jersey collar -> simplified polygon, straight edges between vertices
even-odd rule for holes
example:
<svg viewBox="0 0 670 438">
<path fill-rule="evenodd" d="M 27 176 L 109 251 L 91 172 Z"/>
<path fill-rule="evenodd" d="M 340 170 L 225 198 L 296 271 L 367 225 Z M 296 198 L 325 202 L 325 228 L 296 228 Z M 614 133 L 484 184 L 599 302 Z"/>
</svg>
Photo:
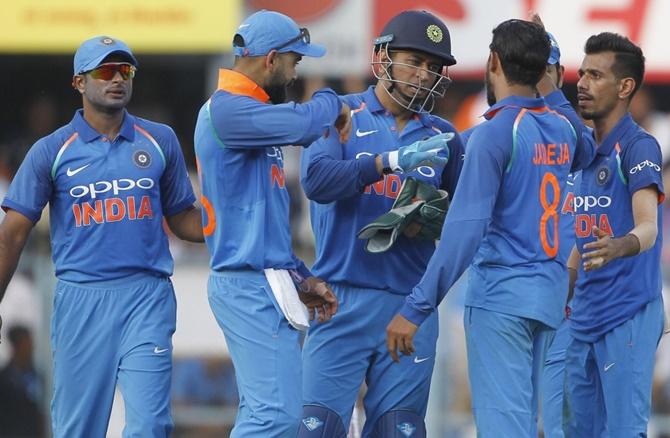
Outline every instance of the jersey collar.
<svg viewBox="0 0 670 438">
<path fill-rule="evenodd" d="M 518 96 L 508 96 L 490 107 L 483 115 L 487 120 L 489 120 L 496 116 L 499 111 L 507 107 L 526 108 L 532 111 L 544 111 L 546 108 L 546 104 L 543 98 L 533 98 Z"/>
<path fill-rule="evenodd" d="M 620 142 L 621 139 L 634 124 L 632 117 L 630 113 L 626 113 L 617 123 L 600 145 L 598 145 L 595 153 L 606 156 L 610 154 L 616 143 Z M 595 136 L 595 131 L 593 131 L 593 135 Z"/>
<path fill-rule="evenodd" d="M 220 69 L 219 72 L 218 85 L 218 89 L 226 91 L 232 94 L 247 96 L 255 99 L 263 103 L 268 103 L 270 99 L 269 95 L 265 91 L 262 87 L 246 76 L 241 73 L 227 69 Z"/>
<path fill-rule="evenodd" d="M 93 141 L 101 137 L 102 135 L 87 123 L 83 116 L 83 109 L 78 109 L 75 113 L 74 117 L 71 123 L 78 134 L 80 139 L 86 143 Z M 134 141 L 135 132 L 134 128 L 135 118 L 124 109 L 124 115 L 122 124 L 119 132 L 119 136 L 124 138 L 129 141 Z"/>
</svg>

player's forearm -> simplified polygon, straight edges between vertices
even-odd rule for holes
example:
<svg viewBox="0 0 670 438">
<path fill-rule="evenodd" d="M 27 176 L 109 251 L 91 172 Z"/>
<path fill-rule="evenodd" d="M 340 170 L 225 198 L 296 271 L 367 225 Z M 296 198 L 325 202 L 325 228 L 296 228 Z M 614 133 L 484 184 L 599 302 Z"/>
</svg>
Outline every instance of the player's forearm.
<svg viewBox="0 0 670 438">
<path fill-rule="evenodd" d="M 659 192 L 656 186 L 653 185 L 636 191 L 632 197 L 632 207 L 635 227 L 628 233 L 637 239 L 638 246 L 637 251 L 629 255 L 634 255 L 647 250 L 653 247 L 656 241 L 658 234 L 658 229 L 657 225 L 658 217 L 658 208 Z"/>
<path fill-rule="evenodd" d="M 193 242 L 204 242 L 204 238 L 202 220 L 202 214 L 200 208 L 192 207 L 176 215 L 165 218 L 171 231 L 180 239 Z"/>
<path fill-rule="evenodd" d="M 577 278 L 578 278 L 578 270 L 574 268 L 568 268 L 569 281 L 568 294 L 566 303 L 569 303 L 574 295 L 574 290 Z"/>
<path fill-rule="evenodd" d="M 556 89 L 545 96 L 545 100 L 549 107 L 568 119 L 575 132 L 576 140 L 576 147 L 571 167 L 571 171 L 581 170 L 591 162 L 596 149 L 591 132 L 584 123 L 560 89 Z"/>
<path fill-rule="evenodd" d="M 7 287 L 17 268 L 21 253 L 27 240 L 27 236 L 16 235 L 4 227 L 0 225 L 0 302 L 4 297 Z"/>
<path fill-rule="evenodd" d="M 366 186 L 382 179 L 375 169 L 374 157 L 368 156 L 363 156 L 355 160 L 340 160 L 325 156 L 321 156 L 310 162 L 305 173 L 301 179 L 301 184 L 308 199 L 321 203 L 327 203 L 353 196 L 361 193 Z"/>
<path fill-rule="evenodd" d="M 576 246 L 573 247 L 567 262 L 567 266 L 569 278 L 569 282 L 568 295 L 567 302 L 570 302 L 574 294 L 574 288 L 578 277 L 578 273 L 580 261 L 580 256 Z"/>
<path fill-rule="evenodd" d="M 422 279 L 407 298 L 400 314 L 415 325 L 420 325 L 431 312 L 438 306 L 449 290 L 471 263 L 480 245 L 489 222 L 487 219 L 483 219 L 445 223 L 440 241 L 435 252 L 431 258 Z"/>
<path fill-rule="evenodd" d="M 638 253 L 645 251 L 653 247 L 656 241 L 658 231 L 656 222 L 643 222 L 635 227 L 629 234 L 633 235 L 637 237 L 639 246 Z"/>
</svg>

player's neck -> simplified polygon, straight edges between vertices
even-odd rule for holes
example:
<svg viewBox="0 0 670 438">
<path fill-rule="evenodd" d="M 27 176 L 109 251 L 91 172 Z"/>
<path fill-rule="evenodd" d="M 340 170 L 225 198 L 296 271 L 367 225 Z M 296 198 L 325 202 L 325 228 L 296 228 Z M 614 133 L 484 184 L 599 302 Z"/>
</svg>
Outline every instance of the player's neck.
<svg viewBox="0 0 670 438">
<path fill-rule="evenodd" d="M 99 133 L 111 140 L 116 138 L 120 131 L 124 116 L 124 110 L 120 109 L 112 111 L 102 111 L 85 102 L 84 104 L 83 118 L 89 125 Z"/>
<path fill-rule="evenodd" d="M 395 117 L 398 133 L 402 131 L 407 123 L 414 114 L 414 113 L 401 105 L 391 97 L 389 91 L 384 88 L 384 84 L 379 83 L 375 88 L 375 95 L 385 109 Z"/>
<path fill-rule="evenodd" d="M 599 146 L 628 111 L 628 105 L 618 105 L 610 112 L 606 116 L 599 118 L 593 119 L 594 133 L 596 142 Z"/>
<path fill-rule="evenodd" d="M 513 96 L 533 98 L 537 97 L 536 88 L 523 85 L 514 84 L 512 85 L 506 84 L 502 87 L 496 86 L 495 89 L 495 93 L 496 101 L 499 102 L 508 97 Z"/>
</svg>

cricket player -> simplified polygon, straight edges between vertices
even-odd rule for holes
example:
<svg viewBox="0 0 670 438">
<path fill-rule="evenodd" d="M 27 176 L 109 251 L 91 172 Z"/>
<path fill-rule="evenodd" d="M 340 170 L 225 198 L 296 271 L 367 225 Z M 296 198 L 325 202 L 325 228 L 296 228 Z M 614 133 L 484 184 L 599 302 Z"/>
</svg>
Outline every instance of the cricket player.
<svg viewBox="0 0 670 438">
<path fill-rule="evenodd" d="M 661 295 L 660 255 L 662 242 L 661 227 L 661 204 L 664 198 L 661 151 L 657 140 L 635 123 L 628 111 L 630 101 L 642 83 L 644 75 L 644 57 L 641 49 L 624 36 L 605 32 L 590 37 L 585 44 L 585 56 L 579 69 L 578 108 L 583 118 L 594 122 L 590 139 L 597 148 L 595 160 L 583 171 L 575 196 L 575 217 L 576 247 L 571 254 L 569 264 L 576 274 L 570 324 L 572 339 L 566 351 L 566 393 L 570 414 L 565 436 L 599 436 L 620 437 L 645 436 L 650 412 L 652 378 L 656 348 L 663 331 L 663 305 Z"/>
<path fill-rule="evenodd" d="M 559 228 L 560 205 L 570 169 L 587 155 L 577 146 L 578 137 L 567 119 L 546 107 L 544 100 L 536 97 L 536 85 L 545 72 L 550 52 L 550 41 L 544 29 L 535 23 L 519 20 L 508 20 L 494 28 L 486 76 L 488 101 L 492 106 L 485 114 L 486 121 L 475 129 L 469 138 L 461 177 L 443 228 L 441 239 L 425 273 L 387 329 L 388 351 L 398 361 L 397 349 L 406 355 L 415 354 L 414 335 L 425 320 L 430 317 L 445 294 L 471 262 L 464 320 L 468 357 L 468 366 L 475 422 L 480 437 L 516 437 L 529 436 L 534 427 L 533 402 L 533 363 L 544 360 L 546 347 L 539 342 L 544 332 L 557 328 L 562 320 L 567 291 L 562 280 L 567 269 L 558 257 L 561 247 Z"/>
<path fill-rule="evenodd" d="M 563 319 L 556 332 L 545 332 L 548 349 L 543 363 L 536 362 L 534 377 L 539 379 L 538 395 L 541 407 L 544 436 L 550 438 L 563 438 L 565 355 L 567 346 L 570 342 L 569 325 L 567 319 Z M 562 200 L 560 210 L 559 232 L 561 245 L 559 257 L 562 262 L 566 263 L 575 241 L 574 220 L 575 186 L 579 176 L 579 172 L 569 174 Z M 561 52 L 558 43 L 553 35 L 547 32 L 550 39 L 551 47 L 550 55 L 547 63 L 545 76 L 538 85 L 538 90 L 559 93 L 563 84 L 564 68 L 560 63 Z M 555 108 L 561 113 L 574 112 L 567 100 L 561 98 L 561 104 Z M 569 275 L 565 275 L 561 280 L 568 288 Z M 532 20 L 542 25 L 539 16 L 535 15 Z M 566 304 L 565 317 L 569 317 L 570 309 Z M 550 87 L 541 87 L 546 82 L 550 82 Z"/>
<path fill-rule="evenodd" d="M 301 384 L 300 329 L 307 328 L 308 320 L 300 321 L 301 299 L 322 322 L 328 319 L 337 311 L 337 300 L 324 282 L 313 276 L 292 251 L 289 223 L 289 196 L 286 189 L 281 146 L 289 145 L 307 146 L 326 133 L 335 122 L 338 131 L 333 134 L 343 141 L 347 140 L 351 127 L 350 108 L 330 89 L 319 90 L 306 104 L 285 103 L 287 86 L 296 78 L 296 68 L 303 56 L 319 57 L 325 55 L 325 48 L 311 43 L 308 30 L 299 27 L 291 18 L 277 12 L 262 10 L 248 17 L 238 28 L 233 40 L 235 59 L 233 69 L 220 69 L 218 88 L 200 110 L 195 131 L 195 148 L 202 190 L 204 235 L 211 258 L 208 291 L 210 306 L 223 332 L 236 372 L 241 403 L 231 437 L 295 437 L 302 409 Z M 299 300 L 293 281 L 300 290 Z"/>
<path fill-rule="evenodd" d="M 391 19 L 374 43 L 372 67 L 378 83 L 362 93 L 341 97 L 353 110 L 353 136 L 342 145 L 333 131 L 302 152 L 301 181 L 311 206 L 311 220 L 316 239 L 317 258 L 312 271 L 332 285 L 340 303 L 338 314 L 328 325 L 313 325 L 310 329 L 303 350 L 304 381 L 303 390 L 304 413 L 298 437 L 344 438 L 361 383 L 366 382 L 364 437 L 426 437 L 424 419 L 435 356 L 438 322 L 437 313 L 430 316 L 417 334 L 417 353 L 395 366 L 386 351 L 384 329 L 392 317 L 402 306 L 406 295 L 421 277 L 435 248 L 435 241 L 415 239 L 402 234 L 388 251 L 376 254 L 364 251 L 365 242 L 355 237 L 360 229 L 391 208 L 404 180 L 411 177 L 454 194 L 462 162 L 463 147 L 451 123 L 429 113 L 449 84 L 448 67 L 455 64 L 448 28 L 440 19 L 425 11 L 406 11 Z"/>
<path fill-rule="evenodd" d="M 170 127 L 131 115 L 125 109 L 131 97 L 133 80 L 138 64 L 129 47 L 121 41 L 107 36 L 98 36 L 83 42 L 74 55 L 73 87 L 82 95 L 83 108 L 75 112 L 72 121 L 34 144 L 21 165 L 2 204 L 7 214 L 0 228 L 0 298 L 14 272 L 28 235 L 48 202 L 53 260 L 58 281 L 55 292 L 51 331 L 54 389 L 51 411 L 53 436 L 61 438 L 105 437 L 115 389 L 118 382 L 125 402 L 126 418 L 124 437 L 167 437 L 174 428 L 170 413 L 171 341 L 176 319 L 175 297 L 169 277 L 174 270 L 162 219 L 179 238 L 192 241 L 203 241 L 200 211 L 193 206 L 195 199 L 178 140 Z"/>
</svg>

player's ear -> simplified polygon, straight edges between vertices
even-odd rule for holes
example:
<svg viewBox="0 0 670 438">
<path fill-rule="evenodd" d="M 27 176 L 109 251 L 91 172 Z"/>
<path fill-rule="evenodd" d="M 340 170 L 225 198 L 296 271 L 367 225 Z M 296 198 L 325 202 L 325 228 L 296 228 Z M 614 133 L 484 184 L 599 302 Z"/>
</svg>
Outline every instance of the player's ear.
<svg viewBox="0 0 670 438">
<path fill-rule="evenodd" d="M 493 73 L 497 72 L 500 67 L 500 61 L 497 53 L 493 51 L 491 51 L 487 62 L 487 69 Z"/>
<path fill-rule="evenodd" d="M 84 75 L 74 75 L 72 81 L 72 87 L 76 90 L 81 94 L 84 94 L 85 88 L 85 79 Z"/>
<path fill-rule="evenodd" d="M 619 90 L 618 95 L 619 99 L 626 99 L 630 98 L 635 89 L 636 84 L 634 79 L 630 77 L 620 79 L 619 84 Z"/>
<path fill-rule="evenodd" d="M 564 80 L 565 68 L 563 65 L 560 65 L 558 69 L 558 82 L 557 86 L 558 88 L 562 88 Z"/>
<path fill-rule="evenodd" d="M 272 49 L 266 56 L 265 59 L 265 68 L 269 70 L 272 70 L 277 62 L 278 54 L 277 50 Z"/>
</svg>

